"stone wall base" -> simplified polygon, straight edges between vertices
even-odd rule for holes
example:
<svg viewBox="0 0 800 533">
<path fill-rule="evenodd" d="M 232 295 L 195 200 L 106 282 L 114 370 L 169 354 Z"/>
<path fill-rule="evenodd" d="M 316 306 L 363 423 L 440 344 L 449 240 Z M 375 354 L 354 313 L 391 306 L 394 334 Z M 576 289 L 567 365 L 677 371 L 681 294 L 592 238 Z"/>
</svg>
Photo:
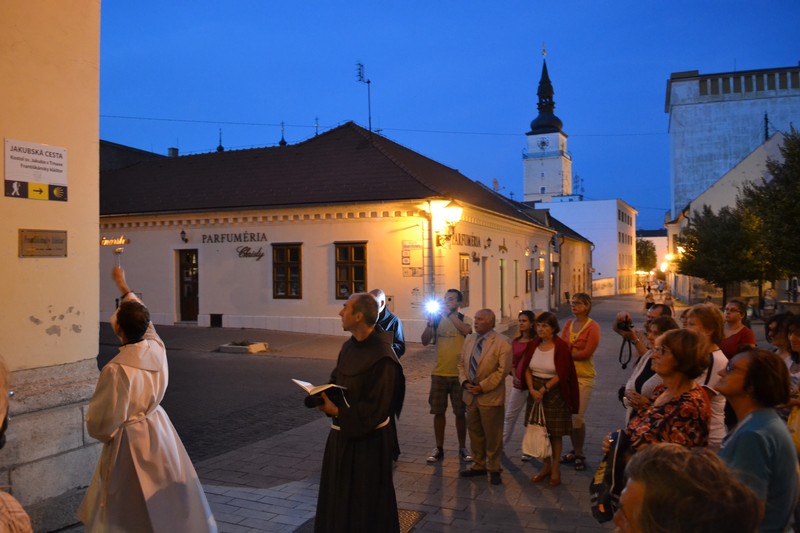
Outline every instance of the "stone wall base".
<svg viewBox="0 0 800 533">
<path fill-rule="evenodd" d="M 95 387 L 99 373 L 94 358 L 74 363 L 14 372 L 11 377 L 11 388 L 16 394 L 10 401 L 10 419 L 6 445 L 0 452 L 0 485 L 7 485 L 9 492 L 17 498 L 29 514 L 35 531 L 54 531 L 77 523 L 75 514 L 93 474 L 102 446 L 86 433 L 84 421 L 86 407 Z"/>
</svg>

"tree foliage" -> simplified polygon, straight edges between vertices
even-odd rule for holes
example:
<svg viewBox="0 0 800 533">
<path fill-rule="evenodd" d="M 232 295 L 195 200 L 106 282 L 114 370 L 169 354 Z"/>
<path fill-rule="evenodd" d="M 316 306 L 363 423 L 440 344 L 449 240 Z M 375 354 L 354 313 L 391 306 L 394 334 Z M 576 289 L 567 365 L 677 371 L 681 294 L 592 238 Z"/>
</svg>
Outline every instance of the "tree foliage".
<svg viewBox="0 0 800 533">
<path fill-rule="evenodd" d="M 800 273 L 800 233 L 797 229 L 797 223 L 800 219 L 800 133 L 793 128 L 785 137 L 781 152 L 784 161 L 768 160 L 767 167 L 771 179 L 747 183 L 740 191 L 735 206 L 726 207 L 715 213 L 707 206 L 691 214 L 688 227 L 683 231 L 680 239 L 684 252 L 677 265 L 679 273 L 701 278 L 722 288 L 725 300 L 728 284 L 738 281 L 773 281 Z"/>
<path fill-rule="evenodd" d="M 767 168 L 772 177 L 769 182 L 751 183 L 743 187 L 737 200 L 737 210 L 749 219 L 751 226 L 757 237 L 756 242 L 757 249 L 752 251 L 761 259 L 764 279 L 783 278 L 800 273 L 800 234 L 796 225 L 800 219 L 800 133 L 793 129 L 786 137 L 781 150 L 784 162 L 768 161 Z"/>
<path fill-rule="evenodd" d="M 689 225 L 684 231 L 680 239 L 684 252 L 677 262 L 678 272 L 685 275 L 702 278 L 723 289 L 723 301 L 726 301 L 728 284 L 735 282 L 751 280 L 756 269 L 749 251 L 751 236 L 737 211 L 728 207 L 723 207 L 718 213 L 714 213 L 708 205 L 704 205 L 701 211 L 696 211 L 690 216 Z"/>
<path fill-rule="evenodd" d="M 655 245 L 652 241 L 639 238 L 636 242 L 636 270 L 641 271 L 650 271 L 656 268 L 657 264 L 657 257 Z"/>
</svg>

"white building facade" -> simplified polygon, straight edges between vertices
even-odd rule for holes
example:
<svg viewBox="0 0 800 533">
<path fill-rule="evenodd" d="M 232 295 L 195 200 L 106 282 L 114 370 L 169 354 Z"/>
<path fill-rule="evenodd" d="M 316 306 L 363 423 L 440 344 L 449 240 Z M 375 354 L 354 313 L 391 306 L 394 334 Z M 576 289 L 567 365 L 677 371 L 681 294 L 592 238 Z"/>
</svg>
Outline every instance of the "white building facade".
<svg viewBox="0 0 800 533">
<path fill-rule="evenodd" d="M 100 238 L 114 245 L 101 249 L 101 269 L 110 268 L 117 259 L 115 242 L 127 241 L 121 260 L 157 324 L 192 323 L 202 326 L 259 328 L 343 335 L 338 313 L 349 294 L 379 288 L 387 293 L 390 310 L 403 320 L 407 338 L 419 339 L 426 322 L 423 305 L 453 287 L 463 291 L 465 314 L 485 307 L 494 310 L 499 321 L 514 320 L 521 309 L 550 310 L 551 249 L 556 231 L 539 224 L 481 185 L 380 136 L 349 123 L 297 145 L 172 158 L 141 163 L 129 168 L 102 174 L 103 182 L 128 191 L 127 183 L 137 183 L 141 190 L 168 182 L 178 190 L 191 181 L 196 193 L 180 200 L 184 212 L 178 213 L 173 205 L 148 206 L 145 192 L 136 213 L 135 203 L 115 205 L 112 189 L 102 200 Z M 201 203 L 224 175 L 229 189 L 246 191 L 232 199 L 219 192 L 217 208 L 202 208 Z M 100 320 L 114 310 L 116 294 L 110 281 L 101 280 Z M 459 220 L 447 222 L 443 209 L 454 200 L 463 209 Z M 253 178 L 228 171 L 247 167 Z M 199 166 L 208 169 L 205 177 L 196 173 Z"/>
<path fill-rule="evenodd" d="M 607 200 L 557 201 L 537 205 L 548 209 L 557 218 L 593 243 L 592 260 L 593 270 L 591 275 L 593 295 L 633 294 L 636 290 L 635 260 L 636 256 L 636 210 L 620 199 Z"/>
<path fill-rule="evenodd" d="M 800 115 L 800 66 L 713 74 L 701 74 L 697 71 L 673 73 L 667 83 L 665 112 L 669 114 L 671 197 L 671 214 L 673 219 L 692 201 L 777 131 L 788 131 L 792 122 L 797 126 Z"/>
</svg>

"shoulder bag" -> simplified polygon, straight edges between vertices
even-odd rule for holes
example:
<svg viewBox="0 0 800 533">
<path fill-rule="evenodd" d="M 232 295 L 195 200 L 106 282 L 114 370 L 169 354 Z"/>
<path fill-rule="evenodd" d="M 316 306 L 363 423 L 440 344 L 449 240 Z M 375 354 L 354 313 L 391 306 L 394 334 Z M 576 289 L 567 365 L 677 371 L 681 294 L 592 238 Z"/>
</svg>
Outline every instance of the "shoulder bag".
<svg viewBox="0 0 800 533">
<path fill-rule="evenodd" d="M 546 426 L 543 407 L 541 401 L 536 401 L 533 406 L 522 443 L 522 453 L 539 459 L 550 458 L 552 454 L 550 441 Z"/>
<path fill-rule="evenodd" d="M 613 519 L 614 514 L 618 508 L 619 496 L 626 482 L 624 472 L 627 460 L 630 456 L 628 452 L 629 440 L 626 433 L 621 429 L 612 434 L 609 450 L 600 463 L 590 484 L 591 508 L 593 517 L 600 523 L 604 523 Z"/>
</svg>

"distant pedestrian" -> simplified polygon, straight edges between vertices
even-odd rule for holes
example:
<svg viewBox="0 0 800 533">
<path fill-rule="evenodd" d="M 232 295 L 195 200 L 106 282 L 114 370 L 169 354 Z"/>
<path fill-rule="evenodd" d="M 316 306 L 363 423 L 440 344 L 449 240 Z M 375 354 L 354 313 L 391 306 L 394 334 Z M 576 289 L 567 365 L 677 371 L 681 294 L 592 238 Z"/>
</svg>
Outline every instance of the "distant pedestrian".
<svg viewBox="0 0 800 533">
<path fill-rule="evenodd" d="M 350 296 L 340 313 L 343 329 L 353 336 L 342 345 L 330 382 L 346 388 L 341 401 L 334 402 L 322 392 L 323 404 L 318 408 L 332 418 L 323 458 L 314 533 L 343 533 L 376 531 L 392 533 L 399 532 L 399 522 L 392 470 L 392 462 L 394 447 L 393 435 L 389 427 L 391 418 L 400 415 L 405 393 L 405 382 L 402 368 L 391 346 L 391 335 L 376 327 L 378 308 L 375 298 L 366 293 L 357 293 Z"/>
<path fill-rule="evenodd" d="M 655 303 L 655 299 L 649 286 L 648 287 L 647 292 L 645 298 L 645 314 Z"/>
<path fill-rule="evenodd" d="M 111 319 L 111 326 L 122 343 L 119 353 L 102 369 L 95 392 L 86 410 L 86 425 L 89 435 L 103 443 L 102 451 L 93 477 L 77 515 L 88 532 L 216 532 L 217 528 L 198 477 L 187 453 L 167 414 L 160 405 L 168 386 L 168 370 L 165 346 L 150 320 L 149 311 L 127 285 L 123 269 L 117 265 L 112 271 L 112 277 L 122 296 L 120 304 Z"/>
<path fill-rule="evenodd" d="M 764 296 L 761 303 L 761 314 L 762 318 L 766 320 L 773 316 L 776 312 L 777 308 L 777 303 L 774 289 L 768 288 L 765 292 Z"/>
<path fill-rule="evenodd" d="M 670 309 L 670 316 L 675 316 L 674 299 L 671 290 L 666 289 L 664 293 L 663 301 L 662 303 Z"/>
<path fill-rule="evenodd" d="M 658 289 L 660 299 L 663 303 L 663 295 L 665 287 L 664 281 L 663 280 L 659 280 L 657 287 Z"/>
</svg>

